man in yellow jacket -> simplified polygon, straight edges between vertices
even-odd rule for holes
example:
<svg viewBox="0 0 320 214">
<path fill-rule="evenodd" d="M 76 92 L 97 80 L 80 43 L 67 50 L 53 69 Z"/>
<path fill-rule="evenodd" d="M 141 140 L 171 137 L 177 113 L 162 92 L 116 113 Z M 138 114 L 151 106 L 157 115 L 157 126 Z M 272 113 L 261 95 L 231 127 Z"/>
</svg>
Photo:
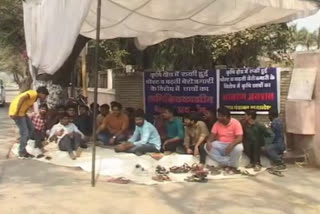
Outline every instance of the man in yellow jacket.
<svg viewBox="0 0 320 214">
<path fill-rule="evenodd" d="M 17 96 L 11 103 L 9 109 L 9 116 L 14 120 L 16 124 L 19 129 L 20 136 L 19 157 L 23 158 L 29 156 L 27 153 L 25 148 L 30 137 L 33 131 L 33 125 L 30 119 L 27 115 L 28 110 L 29 110 L 38 99 L 42 102 L 45 101 L 49 93 L 46 87 L 39 87 L 36 91 L 34 90 L 29 90 L 22 93 Z"/>
</svg>

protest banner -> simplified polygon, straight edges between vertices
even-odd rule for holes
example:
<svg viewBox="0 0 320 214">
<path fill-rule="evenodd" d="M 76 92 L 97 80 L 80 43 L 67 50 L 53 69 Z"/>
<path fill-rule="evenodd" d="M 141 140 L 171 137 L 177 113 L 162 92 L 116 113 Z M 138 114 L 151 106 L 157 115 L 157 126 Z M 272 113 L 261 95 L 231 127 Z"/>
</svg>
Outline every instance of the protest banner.
<svg viewBox="0 0 320 214">
<path fill-rule="evenodd" d="M 146 113 L 150 115 L 156 112 L 159 112 L 159 107 L 163 105 L 175 107 L 179 116 L 189 112 L 191 107 L 195 107 L 200 111 L 204 111 L 205 108 L 216 109 L 217 92 L 216 77 L 216 71 L 200 70 L 194 70 L 192 71 L 183 71 L 161 72 L 144 72 L 144 92 Z"/>
<path fill-rule="evenodd" d="M 219 77 L 219 95 L 218 106 L 226 106 L 233 113 L 241 113 L 248 109 L 252 109 L 257 110 L 259 113 L 266 114 L 271 107 L 275 108 L 279 111 L 280 96 L 279 91 L 280 93 L 280 78 L 279 71 L 275 68 L 243 68 L 239 69 L 222 69 L 218 71 Z"/>
</svg>

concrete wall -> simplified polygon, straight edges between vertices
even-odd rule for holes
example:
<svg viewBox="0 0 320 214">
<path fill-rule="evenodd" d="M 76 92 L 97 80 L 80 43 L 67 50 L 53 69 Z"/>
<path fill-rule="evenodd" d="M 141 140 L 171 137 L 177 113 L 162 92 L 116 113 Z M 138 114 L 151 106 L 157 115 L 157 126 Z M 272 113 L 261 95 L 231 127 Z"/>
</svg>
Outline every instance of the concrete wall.
<svg viewBox="0 0 320 214">
<path fill-rule="evenodd" d="M 303 135 L 300 133 L 291 133 L 290 140 L 296 152 L 304 154 L 308 157 L 311 164 L 314 165 L 320 166 L 320 52 L 312 52 L 296 53 L 294 60 L 294 68 L 317 68 L 317 76 L 315 86 L 314 94 L 314 98 L 312 101 L 301 101 L 295 100 L 287 101 L 287 108 L 291 107 L 296 109 L 296 112 L 288 114 L 286 119 L 286 123 L 294 123 L 298 125 L 307 124 L 311 127 L 313 126 L 315 129 L 314 135 Z M 310 112 L 305 108 L 300 108 L 307 102 L 309 102 L 316 106 L 314 108 L 310 108 L 312 112 Z M 307 115 L 314 115 L 315 119 L 314 120 L 308 119 Z M 302 121 L 296 121 L 295 118 L 301 118 Z"/>
<path fill-rule="evenodd" d="M 114 89 L 98 88 L 98 103 L 99 105 L 106 104 L 111 104 L 109 103 L 115 100 L 115 91 Z M 94 89 L 92 88 L 88 88 L 88 102 L 89 104 L 93 103 L 94 99 Z"/>
</svg>

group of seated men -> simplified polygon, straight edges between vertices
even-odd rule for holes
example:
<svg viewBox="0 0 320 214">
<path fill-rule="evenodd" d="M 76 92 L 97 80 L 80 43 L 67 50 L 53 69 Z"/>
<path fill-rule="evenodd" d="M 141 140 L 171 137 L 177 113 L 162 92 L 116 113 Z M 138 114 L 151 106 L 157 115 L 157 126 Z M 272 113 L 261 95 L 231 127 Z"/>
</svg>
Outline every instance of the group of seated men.
<svg viewBox="0 0 320 214">
<path fill-rule="evenodd" d="M 35 141 L 35 146 L 43 150 L 43 140 L 56 141 L 60 150 L 68 152 L 71 159 L 76 159 L 80 154 L 82 148 L 87 148 L 87 143 L 93 134 L 105 145 L 114 145 L 115 152 L 127 152 L 142 155 L 146 153 L 168 152 L 176 152 L 182 154 L 191 154 L 195 156 L 200 156 L 200 165 L 204 165 L 207 156 L 227 168 L 237 168 L 243 151 L 251 159 L 247 167 L 257 171 L 261 170 L 260 155 L 263 149 L 272 162 L 280 168 L 285 167 L 282 158 L 285 148 L 283 132 L 283 124 L 276 111 L 270 110 L 269 115 L 271 123 L 269 128 L 256 120 L 257 115 L 254 110 L 248 110 L 241 122 L 231 117 L 229 109 L 222 107 L 218 109 L 216 119 L 214 111 L 197 112 L 197 108 L 191 108 L 190 113 L 183 116 L 183 121 L 175 115 L 174 109 L 170 107 L 161 107 L 152 122 L 147 121 L 144 111 L 140 109 L 127 108 L 124 112 L 120 103 L 112 102 L 111 107 L 107 104 L 99 106 L 96 121 L 97 128 L 96 133 L 92 133 L 93 119 L 93 105 L 88 106 L 57 106 L 54 111 L 49 111 L 47 104 L 40 104 L 38 113 L 33 113 L 29 115 L 34 129 L 32 137 Z"/>
</svg>

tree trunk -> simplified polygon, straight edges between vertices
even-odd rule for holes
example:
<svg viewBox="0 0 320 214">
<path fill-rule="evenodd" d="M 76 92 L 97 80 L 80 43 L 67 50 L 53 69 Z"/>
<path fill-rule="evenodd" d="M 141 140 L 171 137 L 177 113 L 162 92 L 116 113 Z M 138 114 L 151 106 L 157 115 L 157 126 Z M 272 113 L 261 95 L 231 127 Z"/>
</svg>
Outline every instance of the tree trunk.
<svg viewBox="0 0 320 214">
<path fill-rule="evenodd" d="M 67 90 L 71 80 L 71 74 L 74 70 L 76 62 L 82 50 L 85 46 L 89 39 L 80 35 L 79 35 L 73 48 L 72 52 L 62 66 L 54 75 L 44 74 L 38 75 L 35 83 L 36 87 L 42 86 L 46 85 L 50 94 L 48 97 L 47 102 L 49 107 L 52 108 L 56 107 L 58 105 L 66 103 L 68 96 L 68 92 Z"/>
</svg>

